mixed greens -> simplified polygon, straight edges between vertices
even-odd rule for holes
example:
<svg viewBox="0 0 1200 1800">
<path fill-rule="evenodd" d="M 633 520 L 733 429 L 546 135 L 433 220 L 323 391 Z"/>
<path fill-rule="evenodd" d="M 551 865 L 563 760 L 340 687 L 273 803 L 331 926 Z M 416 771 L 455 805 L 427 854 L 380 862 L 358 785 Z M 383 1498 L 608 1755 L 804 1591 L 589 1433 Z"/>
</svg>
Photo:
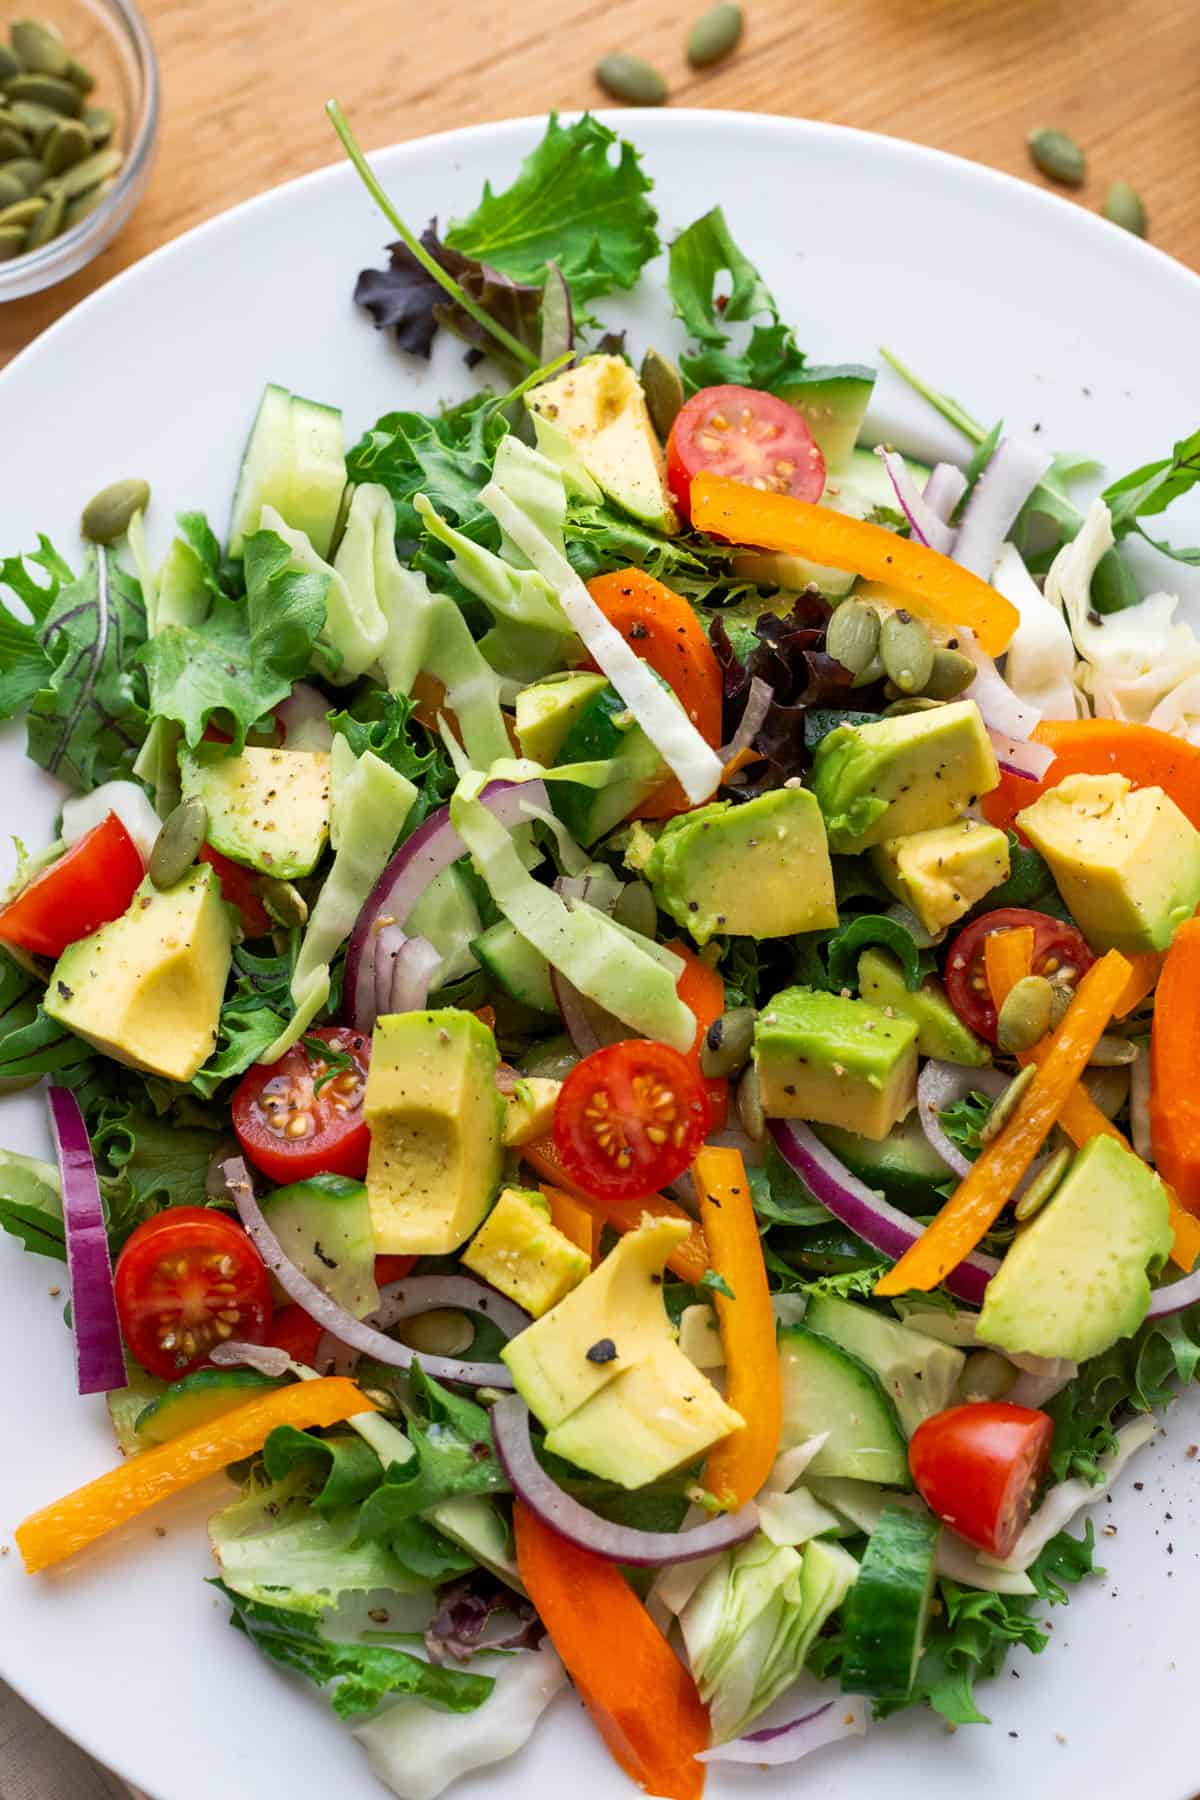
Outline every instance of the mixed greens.
<svg viewBox="0 0 1200 1800">
<path fill-rule="evenodd" d="M 438 414 L 391 410 L 347 447 L 337 409 L 269 385 L 248 437 L 226 537 L 189 512 L 157 566 L 133 510 L 122 551 L 92 542 L 78 574 L 47 539 L 0 567 L 0 714 L 26 714 L 28 755 L 68 789 L 54 842 L 20 856 L 0 914 L 0 1083 L 12 1090 L 47 1077 L 58 1164 L 0 1152 L 0 1225 L 28 1251 L 66 1264 L 80 1394 L 104 1392 L 125 1462 L 18 1528 L 26 1568 L 46 1568 L 205 1473 L 227 1467 L 240 1488 L 208 1528 L 231 1621 L 265 1657 L 322 1687 L 396 1794 L 417 1800 L 520 1748 L 569 1677 L 632 1780 L 678 1800 L 700 1794 L 709 1762 L 788 1763 L 907 1706 L 928 1705 L 955 1726 L 985 1719 L 974 1684 L 1047 1641 L 1045 1613 L 1093 1570 L 1093 1524 L 1067 1529 L 1155 1433 L 1154 1415 L 1200 1367 L 1200 1036 L 1200 644 L 1169 594 L 1140 596 L 1126 540 L 1195 563 L 1159 537 L 1158 515 L 1200 479 L 1200 433 L 1080 507 L 1069 490 L 1097 465 L 990 431 L 883 353 L 968 441 L 962 468 L 861 446 L 874 370 L 811 364 L 718 208 L 666 249 L 679 353 L 630 344 L 602 315 L 663 251 L 640 154 L 593 118 L 549 127 L 511 185 L 419 238 L 396 216 L 334 108 L 336 128 L 397 233 L 385 267 L 360 273 L 354 297 L 406 356 L 428 357 L 439 331 L 461 338 L 479 386 Z"/>
</svg>

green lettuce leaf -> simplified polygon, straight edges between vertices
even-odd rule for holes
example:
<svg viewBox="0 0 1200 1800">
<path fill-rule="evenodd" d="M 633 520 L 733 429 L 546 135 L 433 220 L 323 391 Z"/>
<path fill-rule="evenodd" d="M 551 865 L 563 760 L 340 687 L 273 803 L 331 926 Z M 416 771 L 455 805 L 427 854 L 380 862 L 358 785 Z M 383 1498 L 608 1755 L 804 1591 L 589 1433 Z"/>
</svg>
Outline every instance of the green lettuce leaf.
<svg viewBox="0 0 1200 1800">
<path fill-rule="evenodd" d="M 349 709 L 328 715 L 332 731 L 345 737 L 357 759 L 369 751 L 418 786 L 427 783 L 432 787 L 434 803 L 440 803 L 452 792 L 457 778 L 443 747 L 422 726 L 412 727 L 413 700 L 374 686 L 366 690 Z"/>
<path fill-rule="evenodd" d="M 1176 500 L 1200 482 L 1200 432 L 1200 428 L 1174 445 L 1171 457 L 1144 465 L 1108 486 L 1101 497 L 1111 510 L 1114 535 L 1118 540 L 1136 530 L 1165 555 L 1189 564 L 1200 565 L 1200 547 L 1180 549 L 1150 536 L 1142 523 L 1145 518 L 1161 514 Z"/>
<path fill-rule="evenodd" d="M 669 255 L 668 287 L 677 315 L 700 351 L 680 358 L 680 369 L 689 393 L 710 385 L 735 384 L 777 392 L 799 379 L 805 371 L 805 360 L 790 329 L 781 321 L 775 300 L 757 268 L 735 243 L 719 206 L 697 220 L 673 241 Z M 728 324 L 757 320 L 742 350 L 730 350 Z M 729 288 L 718 305 L 718 284 L 728 276 Z"/>
<path fill-rule="evenodd" d="M 971 1091 L 940 1111 L 939 1117 L 942 1127 L 950 1141 L 973 1161 L 982 1148 L 982 1131 L 992 1110 L 992 1101 L 982 1092 Z"/>
<path fill-rule="evenodd" d="M 58 1173 L 52 1165 L 14 1152 L 0 1151 L 0 1228 L 17 1238 L 26 1250 L 66 1262 L 65 1238 Z"/>
<path fill-rule="evenodd" d="M 499 531 L 491 514 L 480 504 L 479 493 L 489 480 L 496 447 L 509 429 L 493 396 L 482 393 L 435 417 L 407 411 L 384 414 L 346 454 L 349 478 L 356 483 L 376 482 L 386 488 L 396 505 L 398 537 L 406 539 L 419 538 L 425 528 L 412 503 L 417 493 L 426 495 L 440 514 L 450 519 L 462 533 L 493 548 L 499 543 Z"/>
<path fill-rule="evenodd" d="M 90 1123 L 91 1141 L 99 1172 L 99 1181 L 111 1249 L 116 1253 L 136 1226 L 165 1207 L 172 1205 L 208 1205 L 206 1186 L 208 1167 L 218 1138 L 214 1132 L 186 1125 L 172 1117 L 155 1117 L 143 1108 L 118 1099 L 101 1106 L 98 1122 Z"/>
<path fill-rule="evenodd" d="M 1115 1447 L 1118 1416 L 1125 1409 L 1144 1412 L 1168 1403 L 1176 1394 L 1176 1383 L 1195 1381 L 1200 1364 L 1200 1307 L 1199 1303 L 1183 1312 L 1160 1320 L 1149 1320 L 1131 1337 L 1120 1340 L 1107 1351 L 1082 1365 L 1077 1376 L 1044 1405 L 1056 1425 L 1049 1472 L 1056 1483 L 1075 1474 L 1093 1482 L 1102 1478 L 1097 1458 Z"/>
<path fill-rule="evenodd" d="M 94 1055 L 92 1048 L 48 1016 L 39 1003 L 32 1017 L 0 1037 L 0 1084 L 7 1082 L 27 1083 L 44 1075 L 80 1068 L 90 1062 Z"/>
<path fill-rule="evenodd" d="M 246 1071 L 276 1039 L 292 1012 L 291 984 L 296 952 L 295 933 L 292 944 L 282 956 L 258 955 L 243 947 L 235 949 L 233 959 L 234 986 L 222 1005 L 217 1048 L 193 1078 L 191 1088 L 207 1100 L 223 1082 Z"/>
<path fill-rule="evenodd" d="M 354 1433 L 334 1433 L 320 1438 L 291 1426 L 277 1426 L 267 1438 L 263 1452 L 263 1464 L 272 1481 L 281 1482 L 296 1469 L 302 1470 L 315 1488 L 311 1503 L 318 1512 L 361 1502 L 378 1486 L 383 1476 L 383 1465 L 370 1445 Z"/>
<path fill-rule="evenodd" d="M 429 1377 L 414 1362 L 412 1376 L 413 1396 L 422 1416 L 409 1421 L 406 1431 L 416 1455 L 408 1461 L 389 1464 L 383 1482 L 362 1507 L 359 1530 L 363 1539 L 391 1542 L 405 1521 L 423 1513 L 447 1498 L 464 1495 L 489 1495 L 511 1491 L 495 1452 L 488 1413 L 473 1401 L 457 1396 Z"/>
<path fill-rule="evenodd" d="M 44 647 L 41 628 L 63 585 L 73 582 L 73 575 L 45 536 L 39 536 L 39 548 L 26 556 L 14 556 L 0 561 L 0 588 L 7 588 L 29 612 L 29 620 L 23 619 L 0 599 L 0 718 L 9 718 L 48 684 L 54 666 Z M 50 579 L 40 582 L 26 565 L 30 564 L 42 570 Z"/>
</svg>

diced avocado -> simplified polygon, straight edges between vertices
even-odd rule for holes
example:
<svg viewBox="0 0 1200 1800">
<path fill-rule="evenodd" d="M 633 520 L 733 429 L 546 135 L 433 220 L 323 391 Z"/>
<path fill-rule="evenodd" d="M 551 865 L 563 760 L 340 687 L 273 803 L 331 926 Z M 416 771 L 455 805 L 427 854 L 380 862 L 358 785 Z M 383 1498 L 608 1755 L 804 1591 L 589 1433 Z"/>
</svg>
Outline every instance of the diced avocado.
<svg viewBox="0 0 1200 1800">
<path fill-rule="evenodd" d="M 614 765 L 604 786 L 598 789 L 567 781 L 553 782 L 550 787 L 552 806 L 574 838 L 589 846 L 612 830 L 664 781 L 667 771 L 657 749 L 634 719 L 615 689 L 605 682 L 583 704 L 565 736 L 555 760 L 558 765 L 608 760 Z"/>
<path fill-rule="evenodd" d="M 276 1190 L 263 1200 L 263 1212 L 285 1252 L 310 1280 L 355 1317 L 364 1318 L 379 1307 L 379 1295 L 374 1276 L 375 1244 L 367 1189 L 363 1183 L 340 1175 L 324 1173 Z"/>
<path fill-rule="evenodd" d="M 507 919 L 500 919 L 471 942 L 471 952 L 484 970 L 506 994 L 528 1008 L 558 1016 L 547 958 L 517 932 Z"/>
<path fill-rule="evenodd" d="M 1016 823 L 1046 860 L 1064 902 L 1093 949 L 1137 952 L 1168 948 L 1177 927 L 1200 906 L 1200 833 L 1162 788 L 1133 788 L 1126 776 L 1078 774 L 1066 778 L 1017 815 Z"/>
<path fill-rule="evenodd" d="M 1000 769 L 975 702 L 961 701 L 860 726 L 842 725 L 822 739 L 814 752 L 812 786 L 827 824 L 830 848 L 836 852 L 856 852 L 895 837 L 950 823 L 981 795 L 998 786 Z"/>
<path fill-rule="evenodd" d="M 663 1303 L 662 1284 L 665 1260 L 689 1232 L 686 1220 L 646 1217 L 639 1228 L 623 1236 L 597 1269 L 535 1324 L 513 1338 L 502 1353 L 518 1391 L 548 1431 L 547 1448 L 586 1469 L 628 1487 L 637 1487 L 703 1455 L 712 1443 L 743 1425 L 741 1416 L 727 1406 L 680 1350 Z"/>
<path fill-rule="evenodd" d="M 1148 1165 L 1116 1139 L 1097 1135 L 1078 1154 L 1054 1195 L 1019 1233 L 987 1289 L 977 1329 L 979 1339 L 1009 1352 L 1084 1361 L 1103 1352 L 1119 1339 L 1133 1334 L 1144 1321 L 1151 1297 L 1147 1272 L 1161 1268 L 1173 1245 L 1166 1187 Z"/>
<path fill-rule="evenodd" d="M 175 887 L 160 891 L 146 878 L 125 914 L 64 950 L 48 983 L 44 1004 L 45 1013 L 113 1059 L 178 1082 L 189 1082 L 216 1047 L 221 1006 L 232 960 L 231 924 L 212 865 L 199 864 Z"/>
<path fill-rule="evenodd" d="M 512 1094 L 506 1097 L 502 1140 L 505 1148 L 517 1148 L 547 1134 L 551 1130 L 556 1103 L 562 1084 L 558 1079 L 523 1075 L 517 1083 Z"/>
<path fill-rule="evenodd" d="M 886 1011 L 867 1002 L 802 986 L 780 991 L 759 1016 L 755 1028 L 754 1057 L 764 1111 L 768 1117 L 800 1118 L 835 1125 L 880 1140 L 911 1110 L 916 1093 L 918 1027 L 910 1018 L 888 1016 Z"/>
<path fill-rule="evenodd" d="M 837 1344 L 871 1368 L 895 1406 L 902 1428 L 909 1437 L 925 1419 L 956 1402 L 958 1383 L 966 1362 L 965 1353 L 862 1305 L 827 1294 L 814 1294 L 805 1312 L 805 1326 Z"/>
<path fill-rule="evenodd" d="M 376 1248 L 382 1254 L 445 1254 L 458 1248 L 480 1225 L 499 1187 L 504 1103 L 495 1086 L 498 1054 L 493 1033 L 470 1012 L 450 1009 L 383 1016 L 376 1024 L 364 1103 L 364 1117 L 372 1136 L 366 1181 Z"/>
<path fill-rule="evenodd" d="M 659 837 L 646 869 L 658 903 L 702 946 L 717 932 L 767 939 L 837 925 L 837 911 L 832 871 L 820 810 L 812 794 L 802 788 L 782 788 L 739 804 L 727 801 L 712 803 L 669 821 Z"/>
<path fill-rule="evenodd" d="M 847 1350 L 800 1324 L 783 1329 L 778 1337 L 783 1406 L 780 1450 L 790 1449 L 825 1432 L 826 1440 L 809 1464 L 805 1475 L 817 1477 L 838 1476 L 904 1488 L 911 1487 L 906 1441 L 894 1406 L 870 1368 Z"/>
<path fill-rule="evenodd" d="M 463 866 L 455 864 L 445 869 L 430 882 L 404 925 L 407 935 L 424 937 L 438 953 L 441 960 L 435 976 L 436 986 L 441 987 L 473 971 L 478 965 L 472 946 L 481 933 L 481 921 L 474 890 Z"/>
<path fill-rule="evenodd" d="M 987 1067 L 992 1061 L 990 1048 L 960 1020 L 948 1001 L 943 984 L 937 976 L 926 976 L 916 991 L 907 990 L 899 963 L 888 951 L 872 945 L 861 953 L 857 967 L 861 997 L 877 1006 L 914 1020 L 918 1027 L 918 1050 L 921 1055 L 969 1067 Z"/>
<path fill-rule="evenodd" d="M 930 1146 L 915 1109 L 882 1139 L 874 1140 L 829 1124 L 814 1125 L 815 1134 L 834 1152 L 847 1168 L 868 1186 L 883 1192 L 885 1198 L 909 1213 L 931 1213 L 939 1209 L 942 1200 L 933 1190 L 951 1177 L 951 1171 Z"/>
<path fill-rule="evenodd" d="M 515 710 L 516 733 L 523 755 L 546 766 L 554 762 L 566 736 L 581 711 L 607 684 L 603 675 L 586 671 L 570 671 L 524 686 L 517 695 Z"/>
<path fill-rule="evenodd" d="M 294 395 L 276 384 L 267 384 L 245 450 L 232 510 L 228 545 L 231 557 L 241 555 L 245 536 L 258 529 L 263 504 L 272 505 L 290 527 L 305 532 L 319 556 L 326 557 L 331 546 L 345 486 L 344 437 L 340 411 Z"/>
<path fill-rule="evenodd" d="M 164 1443 L 185 1431 L 211 1422 L 254 1398 L 263 1391 L 285 1385 L 284 1378 L 272 1378 L 246 1368 L 201 1368 L 173 1383 L 160 1395 L 143 1408 L 136 1421 L 135 1431 L 140 1446 Z"/>
<path fill-rule="evenodd" d="M 913 911 L 927 931 L 935 935 L 955 922 L 1009 875 L 1010 858 L 1007 834 L 975 818 L 964 818 L 950 824 L 886 839 L 870 852 L 871 864 L 888 890 Z"/>
<path fill-rule="evenodd" d="M 816 564 L 798 556 L 784 552 L 758 551 L 737 551 L 732 560 L 733 573 L 739 578 L 762 586 L 784 590 L 788 597 L 786 608 L 773 607 L 765 609 L 761 601 L 754 600 L 753 614 L 755 618 L 765 610 L 789 610 L 792 603 L 792 596 L 814 586 L 829 598 L 839 598 L 849 593 L 857 580 L 855 573 Z M 721 616 L 728 626 L 730 609 L 723 609 Z"/>
<path fill-rule="evenodd" d="M 667 483 L 665 460 L 651 422 L 640 383 L 630 366 L 618 355 L 594 355 L 533 390 L 525 397 L 529 412 L 546 417 L 567 434 L 584 469 L 616 504 L 635 518 L 670 534 L 679 528 Z"/>
<path fill-rule="evenodd" d="M 183 749 L 179 758 L 183 797 L 202 799 L 208 814 L 208 841 L 219 852 L 252 868 L 281 879 L 294 879 L 312 873 L 328 841 L 330 818 L 331 758 L 327 752 L 249 746 L 238 755 L 232 755 L 220 744 L 201 743 L 195 750 Z"/>
<path fill-rule="evenodd" d="M 590 1274 L 590 1258 L 550 1222 L 545 1202 L 538 1193 L 535 1205 L 522 1190 L 504 1188 L 491 1212 L 461 1254 L 461 1263 L 538 1319 Z"/>
<path fill-rule="evenodd" d="M 875 371 L 862 365 L 821 366 L 811 364 L 797 379 L 778 390 L 779 396 L 799 412 L 823 454 L 828 472 L 839 472 L 847 467 L 869 404 L 875 380 Z"/>
</svg>

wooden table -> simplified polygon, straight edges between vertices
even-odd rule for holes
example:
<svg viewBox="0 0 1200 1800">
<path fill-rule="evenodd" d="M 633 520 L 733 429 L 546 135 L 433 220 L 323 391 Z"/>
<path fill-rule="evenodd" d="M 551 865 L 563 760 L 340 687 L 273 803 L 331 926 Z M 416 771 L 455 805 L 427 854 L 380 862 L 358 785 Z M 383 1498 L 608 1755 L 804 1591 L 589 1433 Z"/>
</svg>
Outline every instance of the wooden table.
<svg viewBox="0 0 1200 1800">
<path fill-rule="evenodd" d="M 707 0 L 445 0 L 340 0 L 324 9 L 277 0 L 143 0 L 163 66 L 163 124 L 157 166 L 140 210 L 113 247 L 82 273 L 47 293 L 0 307 L 0 365 L 98 284 L 177 234 L 250 195 L 333 160 L 339 151 L 321 107 L 331 93 L 341 99 L 367 149 L 457 125 L 606 103 L 590 74 L 597 58 L 610 49 L 634 49 L 664 70 L 674 104 L 805 116 L 858 126 L 930 144 L 1036 180 L 1024 147 L 1028 130 L 1048 123 L 1069 130 L 1089 153 L 1090 179 L 1079 200 L 1098 207 L 1108 180 L 1127 179 L 1144 195 L 1156 244 L 1200 267 L 1200 6 L 1190 0 L 874 0 L 746 0 L 747 30 L 736 56 L 698 76 L 682 54 L 687 28 Z"/>
</svg>

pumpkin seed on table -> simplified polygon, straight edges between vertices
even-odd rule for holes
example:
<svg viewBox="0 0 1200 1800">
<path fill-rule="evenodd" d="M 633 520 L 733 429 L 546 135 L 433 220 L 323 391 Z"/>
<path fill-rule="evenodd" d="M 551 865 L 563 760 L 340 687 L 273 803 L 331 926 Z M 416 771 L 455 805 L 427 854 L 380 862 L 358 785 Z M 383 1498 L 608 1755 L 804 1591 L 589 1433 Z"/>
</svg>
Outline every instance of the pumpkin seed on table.
<svg viewBox="0 0 1200 1800">
<path fill-rule="evenodd" d="M 151 850 L 147 871 L 154 886 L 161 890 L 172 888 L 184 877 L 193 864 L 206 839 L 208 830 L 208 813 L 204 802 L 196 795 L 179 804 L 165 820 Z"/>
<path fill-rule="evenodd" d="M 1147 234 L 1147 217 L 1144 205 L 1138 193 L 1129 183 L 1116 182 L 1109 185 L 1102 209 L 1103 216 L 1111 222 L 1139 237 L 1145 238 Z"/>
<path fill-rule="evenodd" d="M 13 78 L 6 85 L 5 92 L 10 103 L 26 102 L 42 106 L 62 115 L 78 116 L 82 110 L 82 96 L 78 88 L 65 79 L 47 75 L 28 73 Z"/>
<path fill-rule="evenodd" d="M 934 651 L 932 639 L 923 623 L 902 608 L 889 613 L 882 623 L 879 644 L 879 653 L 889 679 L 905 694 L 917 696 L 925 687 L 933 671 Z"/>
<path fill-rule="evenodd" d="M 975 678 L 976 668 L 971 659 L 960 652 L 939 647 L 934 649 L 931 672 L 923 687 L 923 693 L 930 698 L 941 701 L 948 701 L 960 696 Z"/>
<path fill-rule="evenodd" d="M 988 1144 L 1001 1133 L 1017 1109 L 1036 1076 L 1036 1065 L 1031 1064 L 1019 1072 L 1002 1092 L 994 1103 L 980 1132 L 981 1145 Z"/>
<path fill-rule="evenodd" d="M 652 424 L 658 437 L 665 442 L 683 405 L 685 396 L 681 374 L 676 364 L 653 348 L 648 348 L 641 364 L 640 378 Z"/>
<path fill-rule="evenodd" d="M 1086 176 L 1086 159 L 1080 146 L 1066 133 L 1054 128 L 1042 128 L 1030 133 L 1027 141 L 1030 154 L 1037 168 L 1051 179 L 1073 187 L 1082 186 Z"/>
<path fill-rule="evenodd" d="M 1050 982 L 1043 976 L 1029 975 L 1016 982 L 1006 997 L 997 1017 L 997 1041 L 1001 1049 L 1017 1055 L 1032 1048 L 1050 1028 L 1053 1009 L 1053 994 Z"/>
<path fill-rule="evenodd" d="M 702 1041 L 700 1056 L 701 1070 L 706 1077 L 717 1079 L 735 1076 L 746 1066 L 751 1053 L 756 1013 L 752 1007 L 739 1007 L 726 1012 L 709 1026 Z"/>
<path fill-rule="evenodd" d="M 744 26 L 744 16 L 741 6 L 725 1 L 701 15 L 692 26 L 687 43 L 687 58 L 692 67 L 703 68 L 716 63 L 731 52 L 740 40 Z"/>
<path fill-rule="evenodd" d="M 864 674 L 874 663 L 880 648 L 881 628 L 879 616 L 874 608 L 853 600 L 844 600 L 834 610 L 826 630 L 826 652 L 854 675 Z"/>
<path fill-rule="evenodd" d="M 600 85 L 614 98 L 631 105 L 650 106 L 663 105 L 668 95 L 667 83 L 659 71 L 639 57 L 618 51 L 601 58 L 595 67 L 595 76 Z"/>
<path fill-rule="evenodd" d="M 59 176 L 91 154 L 93 150 L 91 137 L 84 125 L 77 120 L 63 120 L 48 136 L 42 148 L 41 160 L 49 177 Z"/>
<path fill-rule="evenodd" d="M 58 77 L 65 75 L 71 59 L 63 37 L 56 27 L 46 21 L 22 18 L 13 22 L 10 27 L 12 55 L 17 65 L 17 71 Z"/>
<path fill-rule="evenodd" d="M 1064 1145 L 1053 1154 L 1029 1184 L 1017 1201 L 1014 1210 L 1016 1218 L 1021 1222 L 1031 1218 L 1053 1195 L 1061 1183 L 1072 1160 L 1074 1152 Z"/>
<path fill-rule="evenodd" d="M 113 483 L 96 494 L 83 509 L 80 525 L 81 536 L 96 544 L 111 544 L 124 535 L 135 513 L 146 511 L 150 498 L 150 487 L 143 479 L 128 478 Z"/>
</svg>

